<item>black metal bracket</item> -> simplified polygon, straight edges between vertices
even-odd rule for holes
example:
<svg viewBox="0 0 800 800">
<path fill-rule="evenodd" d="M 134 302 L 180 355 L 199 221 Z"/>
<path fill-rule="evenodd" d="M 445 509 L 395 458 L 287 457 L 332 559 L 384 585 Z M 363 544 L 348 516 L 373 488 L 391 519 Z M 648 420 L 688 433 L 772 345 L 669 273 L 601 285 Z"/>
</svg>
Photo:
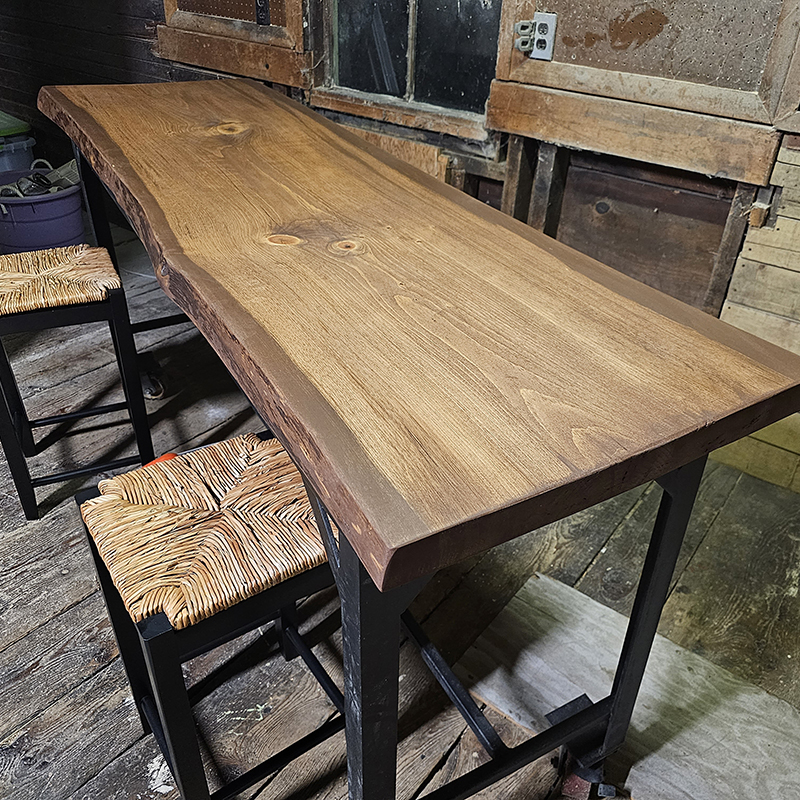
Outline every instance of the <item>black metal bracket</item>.
<svg viewBox="0 0 800 800">
<path fill-rule="evenodd" d="M 508 750 L 502 739 L 477 705 L 468 691 L 457 677 L 439 651 L 428 638 L 411 613 L 407 609 L 401 616 L 401 622 L 406 631 L 419 650 L 424 662 L 447 695 L 457 708 L 466 722 L 490 757 L 497 758 Z"/>
<path fill-rule="evenodd" d="M 603 782 L 603 763 L 624 741 L 633 709 L 705 463 L 704 458 L 673 471 L 659 481 L 664 491 L 610 695 L 593 703 L 584 695 L 547 715 L 552 726 L 515 747 L 497 746 L 496 734 L 467 692 L 407 611 L 410 587 L 403 587 L 403 594 L 377 592 L 346 538 L 339 538 L 341 561 L 337 583 L 342 599 L 347 711 L 348 768 L 351 800 L 369 800 L 373 797 L 394 798 L 395 786 L 394 740 L 396 721 L 388 718 L 396 707 L 397 651 L 395 620 L 400 618 L 442 686 L 461 711 L 474 733 L 494 758 L 425 796 L 430 800 L 464 800 L 555 749 L 567 748 L 601 797 L 617 791 Z M 366 731 L 380 731 L 380 743 Z M 371 688 L 377 680 L 383 685 L 381 691 Z"/>
<path fill-rule="evenodd" d="M 317 524 L 334 578 L 338 582 L 340 567 L 340 559 L 339 542 L 333 531 L 330 514 L 301 470 L 301 475 Z"/>
</svg>

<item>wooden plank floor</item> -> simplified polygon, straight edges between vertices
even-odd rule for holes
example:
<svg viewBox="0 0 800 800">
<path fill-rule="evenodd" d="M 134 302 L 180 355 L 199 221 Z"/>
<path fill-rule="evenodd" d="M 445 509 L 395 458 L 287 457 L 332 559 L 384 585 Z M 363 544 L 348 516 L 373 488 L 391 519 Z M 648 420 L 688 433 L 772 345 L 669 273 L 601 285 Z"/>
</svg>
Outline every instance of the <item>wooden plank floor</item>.
<svg viewBox="0 0 800 800">
<path fill-rule="evenodd" d="M 175 799 L 174 784 L 151 738 L 141 735 L 71 500 L 81 481 L 40 490 L 41 521 L 25 522 L 4 463 L 0 465 L 0 688 L 0 798 L 59 800 L 90 798 Z M 797 586 L 800 573 L 799 497 L 713 463 L 707 471 L 661 631 L 685 647 L 796 706 L 800 678 Z M 645 486 L 438 574 L 414 605 L 414 611 L 451 662 L 457 661 L 535 572 L 545 573 L 620 612 L 628 610 L 658 497 L 657 488 Z M 198 713 L 212 778 L 229 779 L 284 737 L 296 736 L 329 717 L 333 710 L 301 668 L 272 659 L 250 670 L 199 704 Z M 159 362 L 166 391 L 162 399 L 147 401 L 156 452 L 195 446 L 261 426 L 217 358 L 190 324 L 139 334 L 136 344 Z M 32 415 L 54 414 L 87 403 L 121 398 L 111 344 L 102 325 L 8 338 L 7 346 Z M 405 643 L 403 657 L 399 796 L 412 800 L 483 760 L 479 747 Z M 260 797 L 317 800 L 345 797 L 341 735 L 273 777 Z M 104 429 L 87 419 L 36 460 L 39 469 L 131 453 L 132 437 L 126 424 Z M 139 244 L 128 235 L 120 247 L 127 296 L 134 320 L 175 312 L 158 287 Z M 320 656 L 336 676 L 341 664 L 333 603 L 321 597 L 304 609 Z M 483 798 L 546 798 L 555 778 L 546 758 L 521 775 L 482 793 Z M 496 714 L 505 738 L 510 742 L 528 733 Z M 214 659 L 189 664 L 189 679 L 201 676 Z"/>
<path fill-rule="evenodd" d="M 796 798 L 800 781 L 800 710 L 659 635 L 655 642 L 625 746 L 608 760 L 607 775 L 616 786 L 624 785 L 632 797 L 653 800 L 728 800 L 733 797 Z M 625 617 L 572 588 L 546 577 L 531 578 L 464 656 L 457 669 L 480 697 L 535 729 L 544 724 L 544 714 L 584 693 L 596 700 L 608 694 L 626 626 Z"/>
</svg>

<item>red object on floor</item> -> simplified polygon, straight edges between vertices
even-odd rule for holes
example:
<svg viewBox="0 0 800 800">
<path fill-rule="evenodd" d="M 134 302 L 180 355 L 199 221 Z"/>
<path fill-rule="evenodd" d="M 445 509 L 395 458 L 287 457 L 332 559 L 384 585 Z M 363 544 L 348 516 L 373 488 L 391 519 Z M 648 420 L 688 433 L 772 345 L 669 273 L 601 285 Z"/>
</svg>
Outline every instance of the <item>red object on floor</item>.
<svg viewBox="0 0 800 800">
<path fill-rule="evenodd" d="M 564 800 L 588 800 L 590 793 L 591 787 L 590 783 L 580 778 L 577 775 L 571 774 L 564 779 L 561 790 Z"/>
</svg>

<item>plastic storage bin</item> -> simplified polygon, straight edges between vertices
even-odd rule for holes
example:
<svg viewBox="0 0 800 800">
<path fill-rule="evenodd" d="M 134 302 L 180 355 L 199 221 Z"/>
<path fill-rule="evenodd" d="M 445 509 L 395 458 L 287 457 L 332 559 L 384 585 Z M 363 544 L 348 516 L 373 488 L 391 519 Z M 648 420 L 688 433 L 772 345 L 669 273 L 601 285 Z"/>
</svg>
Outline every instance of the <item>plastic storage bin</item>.
<svg viewBox="0 0 800 800">
<path fill-rule="evenodd" d="M 24 135 L 27 136 L 30 131 L 30 125 L 27 123 L 0 110 L 0 137 L 7 137 Z"/>
<path fill-rule="evenodd" d="M 34 159 L 32 151 L 36 141 L 30 137 L 7 137 L 0 140 L 0 172 L 15 170 L 24 170 L 28 169 Z"/>
<path fill-rule="evenodd" d="M 30 128 L 29 124 L 4 112 L 0 111 L 0 172 L 12 170 L 23 170 L 29 168 L 33 159 L 32 151 L 35 141 L 30 135 Z"/>
<path fill-rule="evenodd" d="M 81 208 L 81 188 L 79 184 L 55 193 L 26 197 L 0 197 L 0 253 L 6 254 L 78 244 L 85 241 Z M 28 169 L 0 173 L 0 185 L 12 183 L 32 171 Z M 43 174 L 50 171 L 46 170 L 34 170 Z"/>
</svg>

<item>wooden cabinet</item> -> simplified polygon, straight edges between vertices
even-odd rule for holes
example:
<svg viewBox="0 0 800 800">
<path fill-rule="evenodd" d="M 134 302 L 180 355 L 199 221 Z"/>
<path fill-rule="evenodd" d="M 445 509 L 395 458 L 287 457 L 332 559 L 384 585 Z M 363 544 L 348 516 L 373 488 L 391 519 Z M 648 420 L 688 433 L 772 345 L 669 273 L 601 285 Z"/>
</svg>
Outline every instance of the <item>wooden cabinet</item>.
<svg viewBox="0 0 800 800">
<path fill-rule="evenodd" d="M 713 4 L 696 0 L 659 0 L 637 3 L 627 0 L 603 0 L 600 4 L 553 0 L 537 4 L 531 0 L 505 0 L 502 17 L 497 71 L 488 106 L 488 126 L 554 143 L 766 186 L 780 139 L 777 128 L 793 129 L 800 119 L 800 60 L 794 55 L 800 27 L 799 0 L 717 0 Z M 558 14 L 553 61 L 537 61 L 515 48 L 514 23 L 531 18 L 537 9 Z"/>
</svg>

